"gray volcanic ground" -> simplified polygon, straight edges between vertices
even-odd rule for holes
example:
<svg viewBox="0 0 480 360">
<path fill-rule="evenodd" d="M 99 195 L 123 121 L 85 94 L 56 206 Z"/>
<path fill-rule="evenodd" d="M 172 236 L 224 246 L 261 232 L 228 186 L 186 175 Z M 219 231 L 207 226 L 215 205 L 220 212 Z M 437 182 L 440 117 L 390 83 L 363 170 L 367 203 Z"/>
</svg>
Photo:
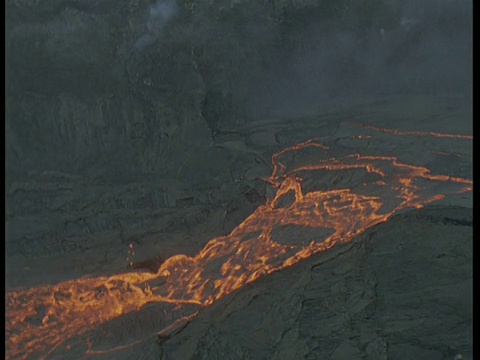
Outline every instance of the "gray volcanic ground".
<svg viewBox="0 0 480 360">
<path fill-rule="evenodd" d="M 472 6 L 470 2 L 439 0 L 405 1 L 388 0 L 218 1 L 6 0 L 6 355 L 8 359 L 45 357 L 55 359 L 91 357 L 125 359 L 472 359 L 472 338 Z M 313 138 L 318 145 L 288 152 L 272 160 L 273 154 Z M 106 286 L 89 289 L 90 280 Z"/>
</svg>

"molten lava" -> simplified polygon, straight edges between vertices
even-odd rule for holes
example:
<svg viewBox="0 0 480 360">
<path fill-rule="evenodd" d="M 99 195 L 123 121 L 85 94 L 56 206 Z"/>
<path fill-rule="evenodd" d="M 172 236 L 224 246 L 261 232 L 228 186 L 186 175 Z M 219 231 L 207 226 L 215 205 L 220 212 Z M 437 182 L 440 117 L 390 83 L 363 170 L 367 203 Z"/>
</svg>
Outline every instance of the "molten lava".
<svg viewBox="0 0 480 360">
<path fill-rule="evenodd" d="M 355 123 L 354 124 L 359 127 L 376 131 L 386 133 L 391 133 L 397 135 L 406 135 L 423 136 L 427 136 L 441 138 L 449 138 L 458 139 L 473 140 L 473 136 L 469 135 L 448 134 L 442 133 L 432 132 L 410 131 L 400 131 L 396 129 L 384 128 L 379 128 L 374 126 Z"/>
<path fill-rule="evenodd" d="M 146 303 L 165 303 L 164 329 L 158 329 L 159 334 L 196 315 L 199 310 L 262 276 L 278 271 L 312 255 L 329 249 L 339 243 L 346 243 L 369 228 L 388 219 L 394 214 L 405 208 L 420 208 L 428 203 L 442 199 L 450 193 L 471 191 L 473 182 L 464 178 L 431 174 L 428 168 L 401 163 L 393 156 L 363 156 L 359 154 L 348 154 L 335 159 L 329 156 L 333 149 L 313 141 L 309 141 L 280 151 L 272 157 L 273 172 L 266 182 L 276 190 L 276 194 L 227 235 L 210 240 L 196 256 L 176 255 L 166 260 L 155 274 L 148 272 L 134 272 L 111 276 L 75 279 L 61 283 L 11 291 L 6 296 L 6 341 L 8 358 L 23 358 L 44 356 L 52 353 L 63 343 L 115 318 L 141 309 Z M 318 233 L 318 237 L 305 244 L 295 238 L 285 240 L 276 237 L 276 230 L 291 226 L 312 229 Z M 441 194 L 431 190 L 434 183 L 444 183 L 449 193 Z M 85 346 L 85 353 L 95 354 L 95 343 L 90 341 Z M 440 135 L 458 139 L 470 139 L 465 136 L 425 133 L 432 136 Z M 396 135 L 403 133 L 387 129 Z M 426 135 L 412 132 L 411 135 Z"/>
</svg>

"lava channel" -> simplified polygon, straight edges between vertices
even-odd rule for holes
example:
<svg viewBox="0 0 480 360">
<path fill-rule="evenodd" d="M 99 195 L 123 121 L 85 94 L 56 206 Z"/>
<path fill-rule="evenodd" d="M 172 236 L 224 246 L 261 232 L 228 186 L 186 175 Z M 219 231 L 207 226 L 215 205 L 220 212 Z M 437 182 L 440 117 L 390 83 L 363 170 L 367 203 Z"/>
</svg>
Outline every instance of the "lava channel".
<svg viewBox="0 0 480 360">
<path fill-rule="evenodd" d="M 180 254 L 167 259 L 156 272 L 133 272 L 109 276 L 80 278 L 56 284 L 10 291 L 6 295 L 6 358 L 49 357 L 63 344 L 111 320 L 139 310 L 148 303 L 160 303 L 164 305 L 163 328 L 158 329 L 158 334 L 164 334 L 180 323 L 190 320 L 204 307 L 263 276 L 293 265 L 301 260 L 331 248 L 337 244 L 348 242 L 369 228 L 387 220 L 402 209 L 419 208 L 453 193 L 470 192 L 474 181 L 463 178 L 432 174 L 428 168 L 406 164 L 391 156 L 366 156 L 351 154 L 337 158 L 329 157 L 333 150 L 312 140 L 280 151 L 272 157 L 273 173 L 265 181 L 276 190 L 275 196 L 259 207 L 229 234 L 210 240 L 198 254 L 192 257 Z M 314 229 L 319 236 L 306 242 L 278 237 L 278 230 L 289 226 Z M 95 343 L 89 342 L 85 346 L 85 354 L 96 354 Z M 443 193 L 433 190 L 441 188 Z M 441 183 L 441 187 L 431 185 Z"/>
</svg>

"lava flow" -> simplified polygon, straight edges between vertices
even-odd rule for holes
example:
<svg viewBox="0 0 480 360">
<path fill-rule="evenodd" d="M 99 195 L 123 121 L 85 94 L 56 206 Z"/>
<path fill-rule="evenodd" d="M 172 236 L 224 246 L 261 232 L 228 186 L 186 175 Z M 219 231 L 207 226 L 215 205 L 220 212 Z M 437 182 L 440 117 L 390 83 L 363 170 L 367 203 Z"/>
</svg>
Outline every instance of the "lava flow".
<svg viewBox="0 0 480 360">
<path fill-rule="evenodd" d="M 449 138 L 458 139 L 473 140 L 473 136 L 469 135 L 448 134 L 444 133 L 433 132 L 411 131 L 401 131 L 396 129 L 384 128 L 379 128 L 374 126 L 355 123 L 352 123 L 359 127 L 376 131 L 385 133 L 389 133 L 397 135 L 405 135 L 424 136 L 428 136 L 440 138 Z"/>
<path fill-rule="evenodd" d="M 447 194 L 471 191 L 473 182 L 464 178 L 431 174 L 428 168 L 401 163 L 393 156 L 366 156 L 350 154 L 337 158 L 330 157 L 333 150 L 312 140 L 280 151 L 272 157 L 273 173 L 266 181 L 277 193 L 227 235 L 210 240 L 196 256 L 177 255 L 165 260 L 156 274 L 140 272 L 93 278 L 83 278 L 52 285 L 11 291 L 6 296 L 6 342 L 8 358 L 45 357 L 55 352 L 63 343 L 118 317 L 141 309 L 146 303 L 164 303 L 162 328 L 157 330 L 159 334 L 167 332 L 178 323 L 189 319 L 197 314 L 199 310 L 260 277 L 292 265 L 312 255 L 329 249 L 339 243 L 346 243 L 369 228 L 386 220 L 403 209 L 421 207 L 428 203 L 443 199 Z M 312 231 L 312 239 L 287 238 L 285 230 L 296 227 Z M 85 353 L 96 354 L 95 343 L 90 342 L 85 347 Z M 439 182 L 443 184 L 441 193 L 437 190 Z M 451 138 L 466 139 L 456 135 Z"/>
</svg>

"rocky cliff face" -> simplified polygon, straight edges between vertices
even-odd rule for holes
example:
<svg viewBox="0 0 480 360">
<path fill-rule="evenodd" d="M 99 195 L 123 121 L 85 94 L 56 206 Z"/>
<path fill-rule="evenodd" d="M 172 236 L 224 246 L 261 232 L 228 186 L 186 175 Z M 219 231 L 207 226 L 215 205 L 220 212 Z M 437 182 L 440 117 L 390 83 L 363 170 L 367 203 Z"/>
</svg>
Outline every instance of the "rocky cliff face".
<svg viewBox="0 0 480 360">
<path fill-rule="evenodd" d="M 471 134 L 471 3 L 442 1 L 341 0 L 330 3 L 316 0 L 220 1 L 7 0 L 6 5 L 6 246 L 7 288 L 27 287 L 90 275 L 102 275 L 141 269 L 153 271 L 167 258 L 180 253 L 195 255 L 209 239 L 229 232 L 270 196 L 273 190 L 262 180 L 271 173 L 270 157 L 281 149 L 312 138 L 320 138 L 345 151 L 362 151 L 373 154 L 400 151 L 402 159 L 441 174 L 471 179 L 471 145 L 450 139 L 424 140 L 421 146 L 407 136 L 394 141 L 372 138 L 363 148 L 351 140 L 353 122 L 407 130 L 461 134 Z M 419 350 L 418 357 L 449 358 L 457 351 L 467 356 L 470 343 L 469 297 L 470 260 L 464 249 L 470 238 L 468 224 L 443 224 L 430 228 L 426 221 L 411 216 L 396 219 L 394 229 L 418 220 L 418 225 L 405 233 L 391 234 L 387 223 L 381 233 L 394 239 L 419 230 L 412 239 L 444 229 L 440 242 L 446 257 L 432 247 L 414 250 L 419 256 L 405 276 L 383 270 L 383 242 L 372 238 L 357 241 L 345 256 L 336 260 L 349 268 L 329 279 L 325 272 L 337 272 L 327 264 L 315 265 L 315 261 L 291 270 L 301 281 L 296 285 L 280 273 L 258 284 L 259 296 L 246 291 L 211 307 L 179 337 L 147 342 L 142 352 L 170 358 L 221 358 L 232 350 L 232 358 L 272 357 L 285 358 L 330 356 L 334 358 L 405 358 Z M 398 298 L 391 283 L 405 282 L 439 255 L 439 270 L 455 269 L 443 283 L 436 283 L 433 275 L 426 275 L 411 289 L 406 284 Z M 471 207 L 469 197 L 444 203 L 446 214 L 462 213 Z M 448 241 L 459 228 L 461 253 L 458 257 Z M 445 315 L 445 322 L 428 320 L 436 310 Z M 411 290 L 422 303 L 403 301 Z M 434 303 L 420 315 L 411 309 Z M 410 336 L 411 329 L 421 326 L 425 332 Z M 408 251 L 391 260 L 407 261 Z M 434 302 L 437 292 L 447 305 Z M 461 279 L 463 288 L 457 290 L 454 279 Z M 292 290 L 282 295 L 284 281 Z M 264 312 L 271 302 L 279 309 Z M 447 340 L 447 331 L 457 334 Z"/>
<path fill-rule="evenodd" d="M 352 91 L 370 93 L 404 91 L 426 92 L 468 91 L 470 41 L 469 4 L 417 4 L 376 1 L 351 2 L 346 0 L 329 5 L 316 1 L 226 1 L 215 3 L 184 0 L 113 2 L 109 0 L 93 1 L 57 0 L 47 3 L 24 1 L 7 1 L 7 91 L 8 173 L 24 177 L 43 171 L 57 171 L 113 181 L 127 181 L 132 178 L 166 174 L 187 178 L 199 173 L 219 173 L 195 156 L 206 151 L 209 157 L 221 158 L 210 146 L 212 135 L 223 127 L 258 118 L 297 110 Z M 175 157 L 179 153 L 188 153 L 191 159 L 186 165 Z"/>
</svg>

